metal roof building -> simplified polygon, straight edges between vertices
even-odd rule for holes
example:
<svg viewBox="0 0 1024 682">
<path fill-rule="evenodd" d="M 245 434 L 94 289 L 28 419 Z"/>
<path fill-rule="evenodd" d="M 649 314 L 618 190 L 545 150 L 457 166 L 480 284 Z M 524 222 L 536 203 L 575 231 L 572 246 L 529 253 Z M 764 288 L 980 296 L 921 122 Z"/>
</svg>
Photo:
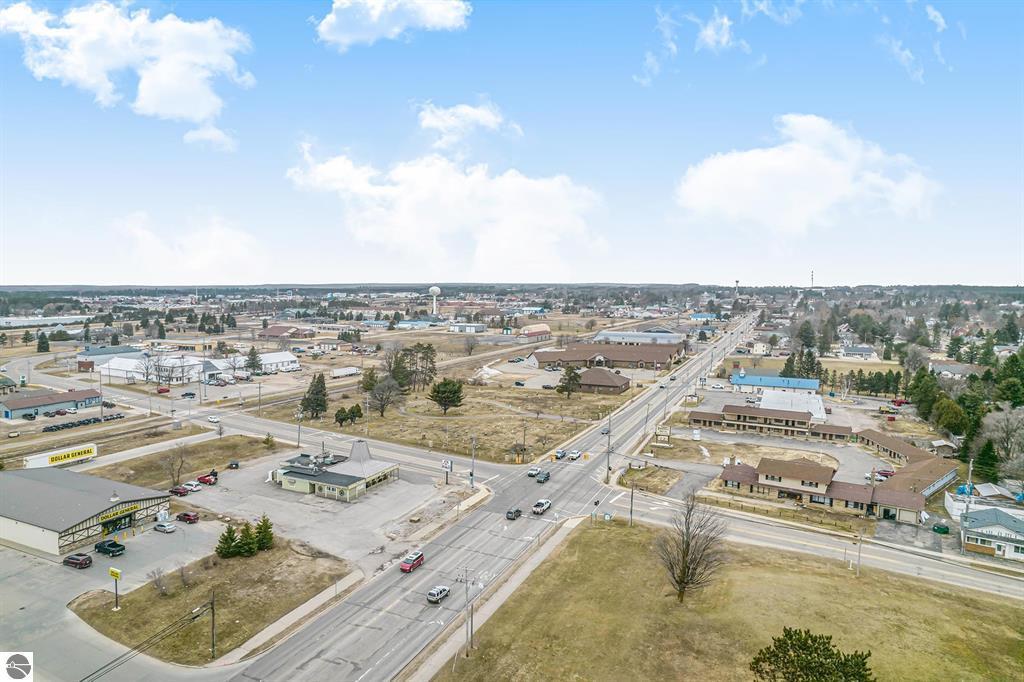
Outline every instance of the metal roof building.
<svg viewBox="0 0 1024 682">
<path fill-rule="evenodd" d="M 750 375 L 740 372 L 732 374 L 730 379 L 735 391 L 747 393 L 759 393 L 766 389 L 770 389 L 786 391 L 799 391 L 814 392 L 818 391 L 821 382 L 817 379 L 811 379 L 758 375 Z"/>
<path fill-rule="evenodd" d="M 57 468 L 39 468 L 0 472 L 0 543 L 39 551 L 52 555 L 64 554 L 75 548 L 107 537 L 119 535 L 153 521 L 158 513 L 169 509 L 169 493 Z"/>
</svg>

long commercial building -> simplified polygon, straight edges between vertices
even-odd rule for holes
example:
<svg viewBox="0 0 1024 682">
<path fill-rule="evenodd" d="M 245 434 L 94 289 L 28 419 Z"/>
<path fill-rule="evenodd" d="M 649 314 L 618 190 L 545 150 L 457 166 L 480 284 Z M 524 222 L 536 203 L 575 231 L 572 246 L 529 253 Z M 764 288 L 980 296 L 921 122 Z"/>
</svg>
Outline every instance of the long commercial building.
<svg viewBox="0 0 1024 682">
<path fill-rule="evenodd" d="M 110 537 L 120 538 L 153 522 L 159 513 L 169 509 L 169 493 L 52 467 L 0 472 L 0 543 L 54 555 L 64 554 L 76 548 Z"/>
<path fill-rule="evenodd" d="M 566 366 L 647 369 L 661 370 L 667 368 L 680 357 L 680 347 L 666 344 L 621 345 L 611 344 L 592 344 L 575 344 L 563 349 L 536 350 L 531 357 L 539 367 L 544 368 L 551 366 L 560 367 Z"/>
<path fill-rule="evenodd" d="M 725 405 L 720 412 L 694 410 L 689 413 L 689 423 L 694 428 L 711 428 L 743 432 L 754 432 L 763 434 L 790 437 L 806 437 L 829 441 L 849 441 L 852 435 L 852 428 L 844 426 L 813 423 L 811 412 L 769 409 L 745 405 Z"/>
<path fill-rule="evenodd" d="M 30 395 L 18 394 L 12 394 L 4 397 L 0 404 L 0 414 L 6 419 L 16 419 L 21 418 L 25 415 L 37 415 L 41 412 L 52 411 L 63 409 L 80 409 L 99 405 L 101 401 L 101 394 L 96 389 L 85 389 L 61 392 L 55 391 L 39 391 Z"/>
</svg>

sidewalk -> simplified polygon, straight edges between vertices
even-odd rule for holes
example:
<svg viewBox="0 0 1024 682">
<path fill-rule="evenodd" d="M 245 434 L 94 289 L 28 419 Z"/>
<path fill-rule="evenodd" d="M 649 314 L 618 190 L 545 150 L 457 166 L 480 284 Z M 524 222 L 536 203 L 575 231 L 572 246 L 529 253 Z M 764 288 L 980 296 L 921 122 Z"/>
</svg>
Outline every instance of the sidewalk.
<svg viewBox="0 0 1024 682">
<path fill-rule="evenodd" d="M 108 455 L 102 455 L 90 462 L 68 468 L 72 471 L 81 472 L 151 454 L 168 450 L 178 445 L 187 445 L 217 438 L 218 434 L 214 431 L 207 431 L 202 433 L 171 440 L 166 440 Z"/>
<path fill-rule="evenodd" d="M 303 619 L 327 602 L 363 580 L 364 576 L 362 570 L 356 569 L 336 583 L 315 596 L 265 628 L 235 649 L 204 667 L 217 667 L 237 663 L 250 653 Z"/>
<path fill-rule="evenodd" d="M 585 517 L 575 517 L 568 520 L 501 585 L 494 594 L 476 608 L 473 619 L 475 633 L 525 581 L 529 576 L 551 553 Z M 450 631 L 444 642 L 407 676 L 398 676 L 413 682 L 429 682 L 447 662 L 460 653 L 465 643 L 465 636 L 462 627 L 449 627 Z"/>
</svg>

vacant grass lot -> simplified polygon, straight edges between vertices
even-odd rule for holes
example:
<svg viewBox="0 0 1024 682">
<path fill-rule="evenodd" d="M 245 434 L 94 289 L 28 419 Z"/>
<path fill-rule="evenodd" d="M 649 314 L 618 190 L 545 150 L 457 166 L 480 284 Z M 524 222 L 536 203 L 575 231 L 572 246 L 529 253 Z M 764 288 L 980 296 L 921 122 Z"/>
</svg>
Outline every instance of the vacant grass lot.
<svg viewBox="0 0 1024 682">
<path fill-rule="evenodd" d="M 20 439 L 10 439 L 0 445 L 0 457 L 7 457 L 31 454 L 89 442 L 98 444 L 100 456 L 151 444 L 201 433 L 205 429 L 191 424 L 183 424 L 180 430 L 170 430 L 170 420 L 165 418 L 135 421 L 125 420 L 53 433 L 41 433 L 27 440 Z M 132 433 L 119 433 L 127 428 Z"/>
<path fill-rule="evenodd" d="M 663 495 L 682 478 L 682 473 L 676 470 L 659 468 L 653 465 L 649 465 L 641 469 L 631 468 L 626 470 L 618 480 L 619 485 L 628 488 L 635 484 L 637 489 L 655 494 Z"/>
<path fill-rule="evenodd" d="M 246 641 L 265 627 L 346 575 L 350 569 L 344 561 L 323 555 L 314 555 L 303 549 L 299 552 L 278 538 L 275 548 L 252 557 L 237 557 L 225 560 L 212 555 L 180 569 L 169 563 L 164 581 L 168 594 L 162 595 L 154 583 L 150 582 L 129 593 L 120 595 L 120 612 L 111 611 L 115 595 L 107 590 L 89 592 L 73 600 L 68 606 L 84 621 L 104 635 L 126 646 L 135 645 L 207 602 L 212 592 L 216 592 L 217 656 L 222 656 Z M 179 632 L 165 639 L 145 652 L 162 660 L 189 665 L 201 665 L 210 662 L 210 615 L 205 614 Z M 181 579 L 182 569 L 186 573 L 187 585 Z"/>
<path fill-rule="evenodd" d="M 454 674 L 450 660 L 436 680 L 750 680 L 749 660 L 787 625 L 830 635 L 841 650 L 871 650 L 870 666 L 879 680 L 1012 682 L 1024 677 L 1024 611 L 1018 602 L 866 568 L 857 580 L 838 562 L 736 545 L 716 584 L 679 606 L 651 550 L 656 531 L 648 527 L 604 524 L 594 527 L 582 524 L 478 632 L 472 659 L 458 658 Z"/>
<path fill-rule="evenodd" d="M 241 461 L 258 458 L 282 449 L 282 445 L 278 443 L 268 447 L 261 439 L 239 435 L 233 435 L 183 446 L 186 450 L 186 462 L 179 481 L 186 481 L 208 472 L 213 468 L 223 471 L 231 460 Z M 88 474 L 146 487 L 162 488 L 171 486 L 171 476 L 165 463 L 167 456 L 174 453 L 173 449 L 89 470 Z"/>
<path fill-rule="evenodd" d="M 303 422 L 320 428 L 358 435 L 367 434 L 373 438 L 470 455 L 473 435 L 477 440 L 477 456 L 494 461 L 511 461 L 513 445 L 523 442 L 524 426 L 528 460 L 540 455 L 591 424 L 586 420 L 599 419 L 624 401 L 625 397 L 584 394 L 574 394 L 568 399 L 552 391 L 521 389 L 506 389 L 465 385 L 463 406 L 451 409 L 445 417 L 436 404 L 428 400 L 425 391 L 407 396 L 406 402 L 400 409 L 390 408 L 383 419 L 375 413 L 343 428 L 333 423 L 333 414 L 340 407 L 363 401 L 361 393 L 353 391 L 352 398 L 331 403 L 322 420 Z M 264 417 L 294 423 L 294 403 L 263 409 Z"/>
</svg>

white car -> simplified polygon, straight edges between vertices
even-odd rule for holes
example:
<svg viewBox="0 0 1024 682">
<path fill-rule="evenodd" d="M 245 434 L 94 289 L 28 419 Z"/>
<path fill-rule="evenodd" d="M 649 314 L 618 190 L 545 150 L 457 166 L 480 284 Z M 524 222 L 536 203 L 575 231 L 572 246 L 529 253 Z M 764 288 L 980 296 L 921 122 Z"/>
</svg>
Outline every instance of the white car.
<svg viewBox="0 0 1024 682">
<path fill-rule="evenodd" d="M 77 414 L 78 411 L 77 408 L 71 407 L 70 408 L 66 408 L 67 415 L 68 414 Z"/>
<path fill-rule="evenodd" d="M 221 421 L 219 417 L 212 415 L 208 417 L 208 422 L 216 424 L 221 422 L 219 421 Z"/>
<path fill-rule="evenodd" d="M 535 477 L 542 471 L 540 467 L 534 466 L 529 469 L 527 473 L 528 477 Z"/>
<path fill-rule="evenodd" d="M 723 390 L 724 386 L 723 385 L 719 383 L 714 383 L 716 384 L 712 384 L 711 388 L 715 390 Z"/>
<path fill-rule="evenodd" d="M 532 511 L 533 514 L 541 515 L 545 513 L 551 506 L 551 501 L 547 499 L 541 499 L 536 502 L 533 506 Z"/>
<path fill-rule="evenodd" d="M 568 459 L 571 461 L 575 461 L 579 459 L 582 455 L 581 451 L 577 450 L 572 450 L 568 455 Z"/>
<path fill-rule="evenodd" d="M 180 484 L 190 492 L 196 492 L 202 490 L 203 488 L 202 484 L 194 480 L 190 481 Z"/>
<path fill-rule="evenodd" d="M 886 477 L 875 471 L 874 478 L 875 482 L 881 482 L 887 480 Z M 873 475 L 869 472 L 864 474 L 864 478 L 869 481 L 870 481 Z"/>
<path fill-rule="evenodd" d="M 15 438 L 20 436 L 20 432 L 16 431 L 13 431 L 8 433 L 8 438 Z"/>
<path fill-rule="evenodd" d="M 175 524 L 171 522 L 161 522 L 154 525 L 154 530 L 164 533 L 171 533 L 175 532 L 176 528 Z"/>
</svg>

